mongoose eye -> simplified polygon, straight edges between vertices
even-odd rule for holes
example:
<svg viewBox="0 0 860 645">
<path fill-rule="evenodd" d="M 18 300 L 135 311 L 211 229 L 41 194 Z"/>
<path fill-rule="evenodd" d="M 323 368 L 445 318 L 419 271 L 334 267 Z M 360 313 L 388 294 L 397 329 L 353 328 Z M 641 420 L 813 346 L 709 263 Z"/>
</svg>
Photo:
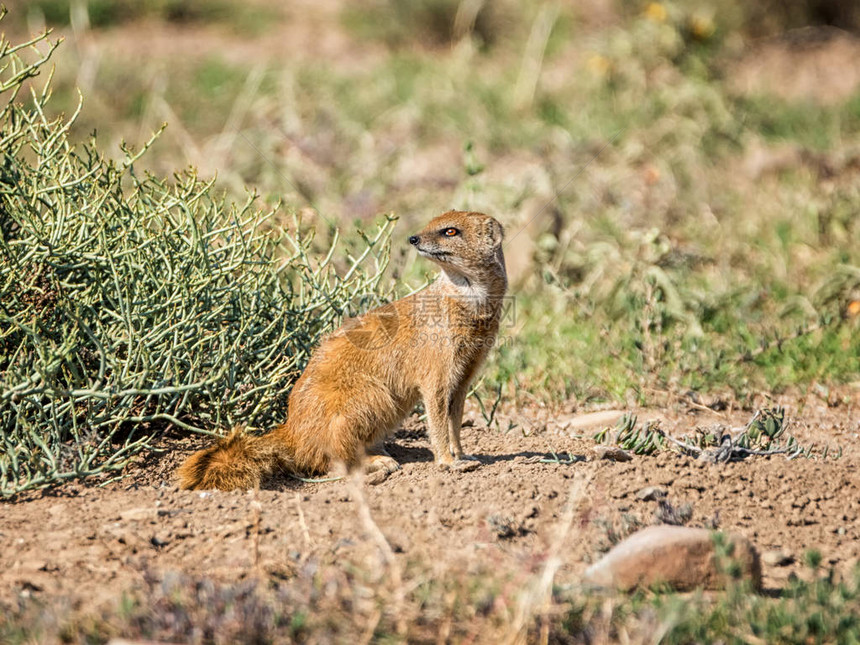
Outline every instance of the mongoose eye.
<svg viewBox="0 0 860 645">
<path fill-rule="evenodd" d="M 443 230 L 441 234 L 447 237 L 452 237 L 457 235 L 461 232 L 456 228 L 451 227 Z"/>
</svg>

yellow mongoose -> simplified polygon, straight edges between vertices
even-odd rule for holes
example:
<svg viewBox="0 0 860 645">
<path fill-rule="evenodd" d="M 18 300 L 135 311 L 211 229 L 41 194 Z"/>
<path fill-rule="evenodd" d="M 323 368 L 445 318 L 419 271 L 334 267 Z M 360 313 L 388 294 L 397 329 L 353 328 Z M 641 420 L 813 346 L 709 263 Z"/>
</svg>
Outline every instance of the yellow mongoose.
<svg viewBox="0 0 860 645">
<path fill-rule="evenodd" d="M 324 473 L 338 460 L 352 467 L 368 456 L 367 471 L 390 473 L 400 467 L 381 444 L 422 398 L 426 409 L 429 433 L 437 464 L 467 471 L 479 464 L 464 456 L 460 440 L 462 413 L 470 382 L 492 346 L 498 331 L 507 281 L 502 245 L 503 228 L 494 218 L 480 213 L 451 211 L 434 218 L 421 233 L 408 238 L 419 254 L 441 266 L 441 274 L 429 288 L 348 320 L 320 344 L 290 394 L 287 421 L 268 434 L 256 437 L 237 431 L 213 446 L 193 454 L 178 470 L 182 488 L 226 490 L 259 486 L 262 479 L 279 470 L 304 474 Z"/>
</svg>

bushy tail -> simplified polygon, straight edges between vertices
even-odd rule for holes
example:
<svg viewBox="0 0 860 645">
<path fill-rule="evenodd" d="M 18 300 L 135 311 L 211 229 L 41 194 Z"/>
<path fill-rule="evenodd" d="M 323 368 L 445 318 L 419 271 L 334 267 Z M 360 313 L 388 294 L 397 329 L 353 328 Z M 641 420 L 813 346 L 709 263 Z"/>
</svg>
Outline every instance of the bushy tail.
<svg viewBox="0 0 860 645">
<path fill-rule="evenodd" d="M 261 436 L 246 435 L 241 429 L 234 429 L 230 435 L 211 446 L 195 453 L 188 458 L 178 470 L 181 489 L 218 489 L 222 490 L 247 489 L 258 487 L 263 480 L 277 469 L 289 468 L 290 455 L 283 454 L 283 447 L 269 434 Z"/>
</svg>

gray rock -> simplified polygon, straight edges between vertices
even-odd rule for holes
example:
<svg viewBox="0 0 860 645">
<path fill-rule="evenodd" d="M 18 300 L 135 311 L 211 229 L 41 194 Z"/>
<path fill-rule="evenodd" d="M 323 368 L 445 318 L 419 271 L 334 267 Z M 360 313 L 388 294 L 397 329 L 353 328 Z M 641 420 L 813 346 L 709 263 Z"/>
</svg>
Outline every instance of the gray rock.
<svg viewBox="0 0 860 645">
<path fill-rule="evenodd" d="M 755 589 L 761 588 L 761 566 L 757 549 L 745 538 L 735 534 L 719 534 L 705 529 L 669 526 L 652 526 L 637 532 L 620 543 L 584 573 L 585 582 L 592 585 L 629 591 L 638 588 L 666 585 L 678 591 L 686 591 L 698 588 L 711 589 L 723 589 L 732 577 L 726 572 L 733 560 L 739 565 L 740 577 L 750 581 Z M 719 535 L 726 547 L 720 547 L 720 552 L 731 552 L 730 558 L 717 555 L 716 543 Z"/>
</svg>

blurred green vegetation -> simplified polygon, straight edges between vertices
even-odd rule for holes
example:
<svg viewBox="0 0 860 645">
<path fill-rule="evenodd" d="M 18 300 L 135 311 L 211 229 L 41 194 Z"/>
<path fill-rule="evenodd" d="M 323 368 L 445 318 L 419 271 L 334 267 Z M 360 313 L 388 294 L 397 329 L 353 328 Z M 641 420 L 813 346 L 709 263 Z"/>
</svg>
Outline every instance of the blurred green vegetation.
<svg viewBox="0 0 860 645">
<path fill-rule="evenodd" d="M 102 609 L 99 614 L 79 615 L 67 608 L 44 605 L 36 598 L 26 599 L 0 616 L 0 639 L 12 645 L 36 642 L 105 643 L 116 637 L 164 642 L 209 643 L 347 642 L 362 637 L 372 642 L 436 642 L 439 633 L 445 633 L 452 642 L 502 643 L 506 642 L 611 643 L 643 642 L 688 643 L 854 643 L 860 639 L 860 572 L 856 569 L 841 579 L 821 567 L 821 553 L 808 551 L 805 580 L 794 579 L 778 598 L 752 593 L 747 584 L 735 583 L 722 593 L 679 594 L 658 590 L 626 596 L 591 592 L 569 585 L 555 585 L 544 606 L 534 607 L 520 627 L 513 616 L 525 585 L 497 572 L 481 571 L 441 576 L 410 567 L 411 579 L 418 581 L 398 602 L 386 579 L 380 580 L 359 566 L 335 568 L 309 563 L 286 579 L 271 577 L 265 585 L 255 577 L 229 584 L 206 577 L 146 571 L 141 585 Z M 403 616 L 410 616 L 405 634 L 397 628 Z"/>
<path fill-rule="evenodd" d="M 50 25 L 69 25 L 74 22 L 76 15 L 85 17 L 91 27 L 104 28 L 142 20 L 148 20 L 179 24 L 214 24 L 225 25 L 238 32 L 254 36 L 265 30 L 270 23 L 278 18 L 280 12 L 276 3 L 249 2 L 242 3 L 241 8 L 231 0 L 77 0 L 27 0 L 25 11 L 11 17 L 14 22 L 41 17 Z M 20 10 L 14 2 L 8 6 L 13 11 Z"/>
<path fill-rule="evenodd" d="M 481 47 L 488 49 L 504 38 L 515 37 L 523 32 L 522 5 L 512 0 L 501 0 L 493 3 L 453 0 L 360 0 L 345 6 L 342 16 L 343 24 L 350 30 L 366 39 L 381 41 L 395 48 L 412 47 L 416 44 L 435 46 L 446 45 L 465 37 L 474 38 Z"/>
</svg>

